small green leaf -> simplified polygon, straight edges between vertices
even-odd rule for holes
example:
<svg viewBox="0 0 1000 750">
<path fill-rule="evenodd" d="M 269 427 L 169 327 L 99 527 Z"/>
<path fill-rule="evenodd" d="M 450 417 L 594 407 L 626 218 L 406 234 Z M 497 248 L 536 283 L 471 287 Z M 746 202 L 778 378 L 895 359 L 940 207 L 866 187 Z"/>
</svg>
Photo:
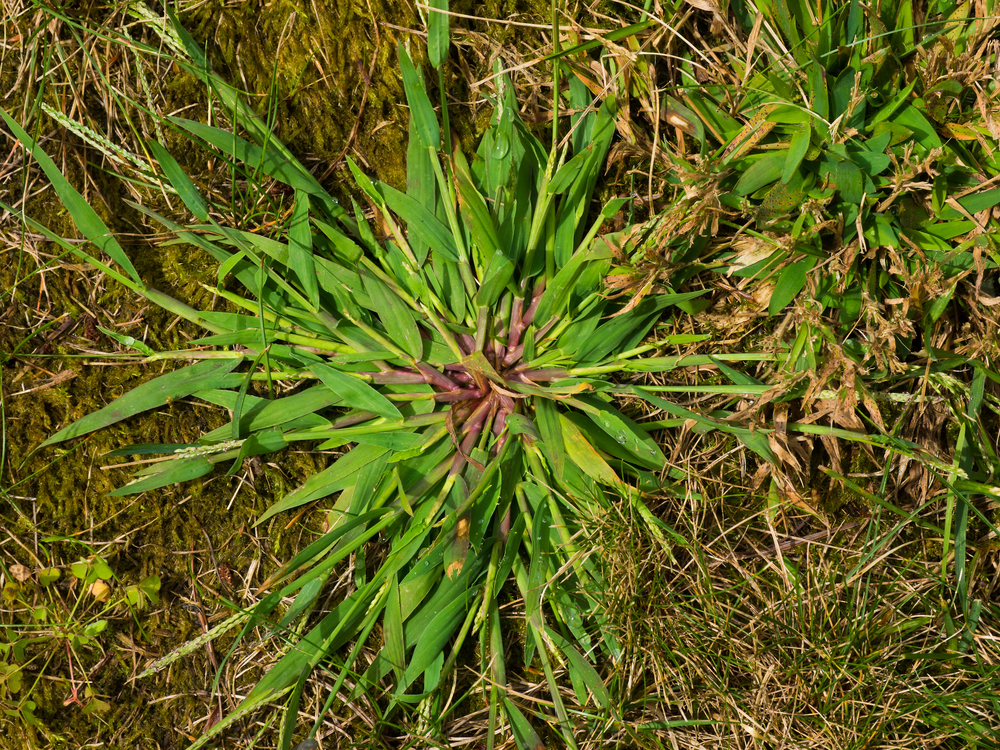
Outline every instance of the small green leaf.
<svg viewBox="0 0 1000 750">
<path fill-rule="evenodd" d="M 911 94 L 915 87 L 920 81 L 919 77 L 914 77 L 910 83 L 902 89 L 873 116 L 866 124 L 866 130 L 871 130 L 879 123 L 890 119 L 897 109 L 909 100 Z"/>
<path fill-rule="evenodd" d="M 38 581 L 40 586 L 47 587 L 59 579 L 61 575 L 61 571 L 57 568 L 51 567 L 39 570 L 38 575 Z"/>
<path fill-rule="evenodd" d="M 968 213 L 973 214 L 992 208 L 1000 203 L 1000 188 L 992 189 L 972 194 L 958 199 L 958 202 Z"/>
<path fill-rule="evenodd" d="M 634 457 L 635 461 L 655 470 L 661 469 L 667 464 L 667 460 L 656 443 L 642 427 L 624 415 L 610 404 L 595 396 L 581 395 L 568 400 L 568 403 L 575 405 L 630 455 Z"/>
<path fill-rule="evenodd" d="M 484 275 L 487 266 L 496 253 L 502 253 L 499 237 L 488 207 L 483 197 L 475 187 L 468 165 L 461 151 L 457 151 L 455 157 L 455 172 L 459 189 L 459 201 L 461 210 L 469 229 L 473 243 L 478 247 L 478 270 Z"/>
<path fill-rule="evenodd" d="M 554 403 L 547 399 L 535 398 L 536 415 L 535 424 L 542 439 L 540 446 L 557 479 L 562 478 L 566 455 L 563 441 L 558 410 Z"/>
<path fill-rule="evenodd" d="M 808 271 L 815 265 L 815 258 L 807 258 L 791 264 L 782 270 L 774 289 L 769 304 L 769 315 L 773 316 L 779 312 L 796 297 L 805 285 Z"/>
</svg>

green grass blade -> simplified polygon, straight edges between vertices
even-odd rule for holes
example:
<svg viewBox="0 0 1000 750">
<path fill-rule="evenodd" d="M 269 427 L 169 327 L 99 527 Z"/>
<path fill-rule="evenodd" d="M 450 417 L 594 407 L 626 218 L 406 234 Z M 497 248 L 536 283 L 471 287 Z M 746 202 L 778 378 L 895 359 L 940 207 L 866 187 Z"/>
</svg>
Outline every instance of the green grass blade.
<svg viewBox="0 0 1000 750">
<path fill-rule="evenodd" d="M 18 139 L 43 170 L 77 227 L 85 237 L 115 261 L 140 288 L 145 288 L 141 278 L 129 259 L 107 226 L 83 197 L 67 180 L 52 160 L 36 142 L 8 114 L 4 109 L 0 107 L 0 116 Z"/>
<path fill-rule="evenodd" d="M 428 0 L 427 17 L 428 36 L 427 40 L 428 50 L 428 58 L 435 69 L 439 69 L 447 58 L 448 50 L 450 43 L 450 36 L 449 32 L 450 18 L 448 14 L 448 0 Z"/>
<path fill-rule="evenodd" d="M 593 446 L 590 440 L 578 426 L 564 415 L 560 415 L 560 420 L 566 454 L 585 473 L 596 481 L 604 485 L 620 487 L 624 484 L 621 479 Z"/>
<path fill-rule="evenodd" d="M 422 83 L 404 46 L 400 43 L 398 47 L 398 54 L 406 98 L 410 108 L 411 118 L 415 119 L 417 135 L 423 147 L 436 151 L 440 149 L 441 140 L 440 129 L 433 107 L 425 91 Z"/>
<path fill-rule="evenodd" d="M 396 190 L 387 184 L 379 182 L 375 186 L 388 206 L 406 223 L 409 233 L 430 249 L 451 261 L 458 261 L 458 253 L 451 231 L 427 208 L 415 198 Z M 412 238 L 411 243 L 418 261 L 421 265 L 427 253 L 422 256 L 416 253 Z"/>
<path fill-rule="evenodd" d="M 454 591 L 455 597 L 438 608 L 437 612 L 424 629 L 409 660 L 403 678 L 396 686 L 396 695 L 400 696 L 416 678 L 425 673 L 442 654 L 445 645 L 463 620 L 467 610 L 466 597 L 473 596 L 472 592 L 463 589 Z"/>
<path fill-rule="evenodd" d="M 366 268 L 361 270 L 363 282 L 374 308 L 379 312 L 380 318 L 391 341 L 413 358 L 418 359 L 422 357 L 423 345 L 418 328 L 411 312 L 397 294 L 392 293 L 386 285 Z"/>
<path fill-rule="evenodd" d="M 578 361 L 582 363 L 596 361 L 604 358 L 613 350 L 630 347 L 623 343 L 630 339 L 641 339 L 656 320 L 656 314 L 670 305 L 702 296 L 706 291 L 694 291 L 682 293 L 665 293 L 644 300 L 627 313 L 614 318 L 598 327 L 594 334 L 587 339 L 576 354 Z"/>
<path fill-rule="evenodd" d="M 207 203 L 194 184 L 167 149 L 155 140 L 149 140 L 147 143 L 154 156 L 162 169 L 168 180 L 184 203 L 195 217 L 202 222 L 209 222 L 209 211 Z"/>
<path fill-rule="evenodd" d="M 170 400 L 182 399 L 198 391 L 207 389 L 237 387 L 242 381 L 242 376 L 231 372 L 241 360 L 237 359 L 214 360 L 210 359 L 176 370 L 137 387 L 102 409 L 86 416 L 54 434 L 42 443 L 40 447 L 44 447 L 89 433 L 128 418 L 144 411 L 162 406 Z"/>
<path fill-rule="evenodd" d="M 309 194 L 324 197 L 329 196 L 310 173 L 304 170 L 295 158 L 282 153 L 276 146 L 274 140 L 268 140 L 266 149 L 251 143 L 229 131 L 180 117 L 172 116 L 167 119 L 220 150 L 228 156 L 244 163 L 253 169 L 259 169 L 265 174 L 285 184 Z"/>
<path fill-rule="evenodd" d="M 502 697 L 504 709 L 508 717 L 518 750 L 543 750 L 546 746 L 518 707 L 505 697 Z"/>
<path fill-rule="evenodd" d="M 278 513 L 300 506 L 342 490 L 354 484 L 357 474 L 364 466 L 387 452 L 384 448 L 362 445 L 353 449 L 324 470 L 311 476 L 298 488 L 273 505 L 259 517 L 254 526 L 259 525 Z"/>
<path fill-rule="evenodd" d="M 771 296 L 768 308 L 768 314 L 772 316 L 776 314 L 797 297 L 805 286 L 808 272 L 815 264 L 815 258 L 807 258 L 791 264 L 782 270 Z"/>
<path fill-rule="evenodd" d="M 642 427 L 627 417 L 610 404 L 595 396 L 581 395 L 572 399 L 568 399 L 567 403 L 576 406 L 630 455 L 633 460 L 651 469 L 657 470 L 666 465 L 667 460 L 657 444 Z"/>
<path fill-rule="evenodd" d="M 406 654 L 401 603 L 398 576 L 393 575 L 384 618 L 384 637 L 385 643 L 384 650 L 394 672 L 397 682 L 401 682 L 406 668 Z"/>
<path fill-rule="evenodd" d="M 356 378 L 341 372 L 329 365 L 316 363 L 310 366 L 311 371 L 332 391 L 340 395 L 344 404 L 365 411 L 369 411 L 392 420 L 400 421 L 403 417 L 395 405 L 384 396 L 366 383 Z"/>
<path fill-rule="evenodd" d="M 797 170 L 809 148 L 811 128 L 807 122 L 795 130 L 791 139 L 788 155 L 782 171 L 781 180 L 783 184 L 788 184 Z"/>
<path fill-rule="evenodd" d="M 296 191 L 294 205 L 288 229 L 288 246 L 289 266 L 298 278 L 313 309 L 318 309 L 320 305 L 318 283 L 313 255 L 312 234 L 309 222 L 309 195 L 303 191 Z"/>
<path fill-rule="evenodd" d="M 280 426 L 304 416 L 313 414 L 325 408 L 341 403 L 341 397 L 324 385 L 318 385 L 299 393 L 271 401 L 259 400 L 259 408 L 249 410 L 241 419 L 247 422 L 241 425 L 241 432 L 250 433 Z M 228 440 L 233 431 L 231 422 L 205 435 L 199 440 L 204 445 Z M 234 409 L 237 396 L 236 392 L 219 392 L 217 400 L 211 401 L 230 409 Z"/>
<path fill-rule="evenodd" d="M 165 464 L 159 464 L 156 473 L 139 479 L 116 489 L 108 494 L 109 498 L 132 495 L 174 484 L 190 481 L 204 476 L 212 471 L 216 465 L 203 457 L 197 457 L 188 459 L 176 459 Z"/>
</svg>

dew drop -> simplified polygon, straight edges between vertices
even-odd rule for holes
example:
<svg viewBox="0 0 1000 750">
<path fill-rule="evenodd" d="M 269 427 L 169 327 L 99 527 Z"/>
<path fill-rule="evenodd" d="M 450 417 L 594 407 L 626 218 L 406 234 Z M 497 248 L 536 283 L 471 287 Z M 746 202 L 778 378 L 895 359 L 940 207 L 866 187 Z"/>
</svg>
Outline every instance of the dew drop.
<svg viewBox="0 0 1000 750">
<path fill-rule="evenodd" d="M 510 139 L 505 133 L 498 133 L 494 141 L 492 152 L 493 157 L 499 159 L 504 157 L 510 149 Z"/>
<path fill-rule="evenodd" d="M 605 419 L 604 423 L 606 427 L 610 427 L 610 422 L 606 420 Z"/>
</svg>

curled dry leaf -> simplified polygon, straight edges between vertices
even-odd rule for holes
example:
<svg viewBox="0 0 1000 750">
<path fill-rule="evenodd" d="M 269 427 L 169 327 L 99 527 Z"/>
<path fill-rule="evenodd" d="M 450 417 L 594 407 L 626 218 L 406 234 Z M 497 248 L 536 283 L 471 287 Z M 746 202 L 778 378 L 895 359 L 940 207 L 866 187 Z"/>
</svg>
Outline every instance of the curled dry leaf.
<svg viewBox="0 0 1000 750">
<path fill-rule="evenodd" d="M 109 597 L 111 592 L 110 586 L 105 582 L 101 580 L 97 580 L 90 587 L 89 592 L 97 601 L 102 602 L 106 601 Z"/>
</svg>

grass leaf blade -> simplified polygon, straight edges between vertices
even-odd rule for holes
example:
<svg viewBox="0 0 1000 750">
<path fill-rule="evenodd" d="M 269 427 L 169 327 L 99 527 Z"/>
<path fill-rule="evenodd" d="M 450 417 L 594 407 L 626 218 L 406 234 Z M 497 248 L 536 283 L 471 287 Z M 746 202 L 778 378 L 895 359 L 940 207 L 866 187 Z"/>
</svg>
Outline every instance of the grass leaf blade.
<svg viewBox="0 0 1000 750">
<path fill-rule="evenodd" d="M 243 376 L 230 373 L 241 360 L 235 358 L 222 360 L 205 360 L 161 376 L 130 391 L 99 411 L 89 414 L 56 433 L 42 443 L 41 448 L 95 431 L 147 410 L 162 406 L 170 400 L 184 398 L 201 390 L 236 387 L 242 382 Z"/>
<path fill-rule="evenodd" d="M 0 108 L 0 115 L 14 134 L 43 170 L 81 233 L 122 267 L 131 279 L 142 288 L 145 286 L 135 268 L 107 226 L 83 197 L 68 181 L 52 160 L 36 142 L 8 114 L 4 109 Z"/>
</svg>

